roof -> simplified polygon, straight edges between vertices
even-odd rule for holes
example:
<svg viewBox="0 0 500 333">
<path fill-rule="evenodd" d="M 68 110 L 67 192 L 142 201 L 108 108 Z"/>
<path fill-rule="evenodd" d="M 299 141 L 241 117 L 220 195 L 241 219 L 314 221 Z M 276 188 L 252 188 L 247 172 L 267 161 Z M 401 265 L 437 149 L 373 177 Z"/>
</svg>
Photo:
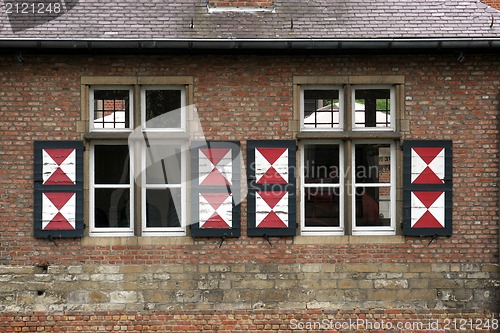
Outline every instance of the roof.
<svg viewBox="0 0 500 333">
<path fill-rule="evenodd" d="M 218 42 L 279 42 L 301 44 L 314 42 L 318 45 L 326 43 L 359 42 L 415 43 L 426 41 L 450 42 L 455 41 L 481 43 L 485 46 L 500 46 L 500 12 L 476 0 L 276 0 L 271 10 L 243 10 L 238 12 L 209 10 L 205 0 L 65 0 L 59 14 L 18 14 L 14 6 L 10 8 L 11 15 L 6 14 L 7 3 L 16 3 L 11 0 L 5 2 L 0 19 L 0 46 L 12 46 L 22 42 L 38 42 L 38 46 L 55 44 L 88 47 L 90 42 L 104 46 L 98 42 L 112 43 L 120 40 L 126 48 L 128 42 L 141 42 L 140 47 L 161 47 L 162 43 L 196 43 L 207 42 L 213 47 Z"/>
</svg>

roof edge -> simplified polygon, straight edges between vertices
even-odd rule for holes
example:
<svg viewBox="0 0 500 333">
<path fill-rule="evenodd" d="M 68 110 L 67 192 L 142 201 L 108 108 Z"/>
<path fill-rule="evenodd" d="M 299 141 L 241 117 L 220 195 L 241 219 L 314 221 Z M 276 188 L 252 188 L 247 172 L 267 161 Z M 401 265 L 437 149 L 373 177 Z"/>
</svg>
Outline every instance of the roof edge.
<svg viewBox="0 0 500 333">
<path fill-rule="evenodd" d="M 429 49 L 454 48 L 480 48 L 485 49 L 500 48 L 500 37 L 482 38 L 458 38 L 386 38 L 346 39 L 227 39 L 41 39 L 19 38 L 0 38 L 0 48 L 57 49 L 173 49 L 267 49 L 338 50 L 361 49 L 410 49 L 414 48 Z"/>
</svg>

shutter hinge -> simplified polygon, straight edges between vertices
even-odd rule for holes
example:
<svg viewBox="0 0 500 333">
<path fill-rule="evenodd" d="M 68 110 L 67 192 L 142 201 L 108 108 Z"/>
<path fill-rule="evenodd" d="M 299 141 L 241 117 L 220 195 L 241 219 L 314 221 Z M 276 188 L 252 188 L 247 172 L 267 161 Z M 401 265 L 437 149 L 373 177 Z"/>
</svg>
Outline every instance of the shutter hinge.
<svg viewBox="0 0 500 333">
<path fill-rule="evenodd" d="M 221 240 L 219 244 L 219 248 L 221 248 L 223 244 L 226 240 L 227 238 L 227 234 L 224 234 L 221 238 Z"/>
<path fill-rule="evenodd" d="M 273 247 L 273 245 L 270 240 L 269 236 L 267 234 L 263 234 L 264 239 L 268 242 L 271 247 Z"/>
</svg>

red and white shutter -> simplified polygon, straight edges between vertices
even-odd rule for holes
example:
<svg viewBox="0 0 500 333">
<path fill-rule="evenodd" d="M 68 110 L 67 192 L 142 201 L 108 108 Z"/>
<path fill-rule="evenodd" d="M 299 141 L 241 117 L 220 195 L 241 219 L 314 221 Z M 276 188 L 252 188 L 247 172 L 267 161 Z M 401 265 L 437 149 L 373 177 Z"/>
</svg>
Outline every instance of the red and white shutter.
<svg viewBox="0 0 500 333">
<path fill-rule="evenodd" d="M 77 141 L 35 141 L 34 146 L 34 236 L 40 238 L 55 237 L 82 237 L 84 228 L 83 219 L 83 142 Z"/>
<path fill-rule="evenodd" d="M 192 175 L 191 184 L 193 215 L 193 224 L 191 224 L 191 233 L 193 237 L 238 237 L 240 233 L 240 165 L 239 161 L 240 155 L 239 142 L 208 141 L 210 142 L 193 142 L 191 150 L 191 171 Z"/>
<path fill-rule="evenodd" d="M 248 236 L 294 236 L 296 232 L 296 181 L 295 177 L 296 157 L 296 142 L 289 140 L 281 140 L 269 141 L 248 141 L 248 150 L 247 154 L 249 179 L 248 188 Z"/>
<path fill-rule="evenodd" d="M 451 236 L 452 232 L 452 142 L 445 140 L 405 140 L 404 145 L 404 189 L 403 193 L 404 207 L 404 213 L 403 230 L 405 235 L 436 236 Z"/>
</svg>

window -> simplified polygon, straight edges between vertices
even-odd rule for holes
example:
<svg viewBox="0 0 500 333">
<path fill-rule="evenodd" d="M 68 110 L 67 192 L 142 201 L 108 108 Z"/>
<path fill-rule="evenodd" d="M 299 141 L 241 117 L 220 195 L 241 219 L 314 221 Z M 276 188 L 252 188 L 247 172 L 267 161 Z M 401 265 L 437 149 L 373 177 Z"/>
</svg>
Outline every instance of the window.
<svg viewBox="0 0 500 333">
<path fill-rule="evenodd" d="M 330 141 L 322 141 L 318 142 L 310 141 L 305 141 L 302 146 L 302 192 L 302 230 L 309 233 L 329 231 L 333 233 L 342 234 L 344 226 L 343 219 L 343 195 L 344 179 L 341 175 L 343 174 L 343 156 L 342 151 L 343 147 L 340 142 Z"/>
<path fill-rule="evenodd" d="M 132 88 L 128 87 L 96 87 L 91 90 L 91 130 L 101 130 L 105 131 L 122 130 L 128 130 L 132 129 L 131 114 L 131 105 L 133 105 L 133 101 Z"/>
<path fill-rule="evenodd" d="M 317 87 L 303 91 L 303 116 L 302 118 L 303 128 L 309 130 L 342 129 L 342 116 L 339 110 L 343 109 L 343 92 L 341 88 L 325 87 Z"/>
<path fill-rule="evenodd" d="M 313 85 L 308 82 L 327 82 L 328 78 L 316 78 L 298 77 L 295 81 L 300 98 L 300 117 L 294 118 L 300 120 L 300 130 L 297 134 L 300 144 L 301 191 L 300 204 L 301 234 L 307 235 L 392 235 L 396 233 L 397 206 L 396 163 L 399 154 L 396 149 L 399 136 L 397 122 L 397 93 L 402 91 L 398 88 L 403 82 L 401 77 L 392 77 L 385 79 L 367 77 L 355 78 L 331 78 L 331 84 Z M 371 79 L 378 84 L 367 84 Z"/>
<path fill-rule="evenodd" d="M 188 104 L 187 92 L 193 79 L 182 77 L 176 83 L 176 78 L 155 77 L 149 78 L 96 78 L 88 77 L 81 80 L 88 92 L 88 132 L 84 134 L 88 141 L 89 207 L 87 215 L 90 222 L 90 236 L 175 235 L 186 235 L 186 144 L 189 137 L 186 130 L 188 118 L 184 107 Z M 108 80 L 120 83 L 102 84 Z"/>
<path fill-rule="evenodd" d="M 91 232 L 95 233 L 112 232 L 125 235 L 133 232 L 133 208 L 130 203 L 133 202 L 133 172 L 130 161 L 131 161 L 129 149 L 126 141 L 107 142 L 99 141 L 91 144 L 90 165 L 91 163 L 90 176 L 90 200 L 93 205 L 92 216 Z"/>
</svg>

